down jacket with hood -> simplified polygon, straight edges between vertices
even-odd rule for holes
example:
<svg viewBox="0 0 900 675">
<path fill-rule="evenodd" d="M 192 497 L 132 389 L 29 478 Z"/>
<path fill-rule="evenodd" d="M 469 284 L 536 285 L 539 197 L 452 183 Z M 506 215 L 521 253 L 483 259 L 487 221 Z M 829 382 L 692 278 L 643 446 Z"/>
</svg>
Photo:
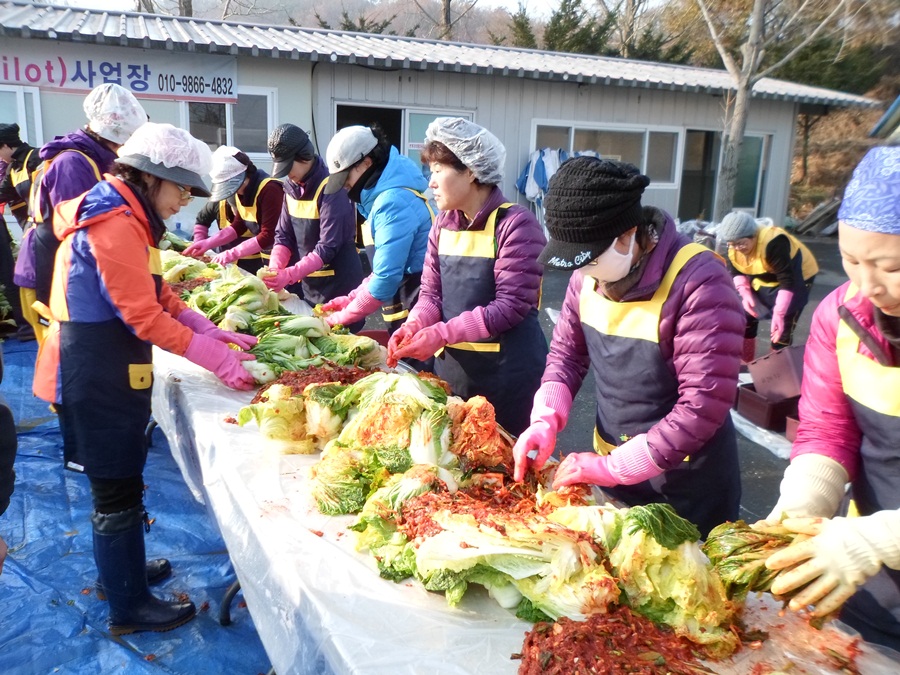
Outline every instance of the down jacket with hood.
<svg viewBox="0 0 900 675">
<path fill-rule="evenodd" d="M 690 454 L 701 449 L 716 433 L 729 415 L 735 396 L 745 321 L 742 307 L 723 262 L 711 252 L 699 254 L 688 261 L 676 278 L 661 311 L 658 343 L 661 356 L 678 382 L 678 398 L 672 410 L 648 431 L 648 445 L 654 462 L 664 470 L 676 467 Z M 591 364 L 579 313 L 579 303 L 584 277 L 580 270 L 573 273 L 553 337 L 542 382 L 554 381 L 564 383 L 575 397 Z M 670 216 L 657 209 L 645 206 L 644 213 L 657 227 L 659 239 L 638 282 L 624 296 L 620 302 L 646 300 L 652 297 L 676 254 L 690 240 L 678 233 Z M 594 364 L 602 368 L 616 368 L 616 363 Z M 622 391 L 628 391 L 628 382 L 622 382 Z M 640 391 L 628 394 L 640 397 Z"/>
<path fill-rule="evenodd" d="M 411 191 L 424 192 L 428 185 L 419 167 L 408 158 L 399 154 L 396 148 L 391 147 L 388 161 L 374 186 L 362 189 L 357 211 L 369 222 L 375 247 L 372 274 L 368 281 L 367 290 L 375 298 L 383 302 L 389 302 L 397 292 L 404 275 L 418 273 L 422 271 L 429 233 L 432 223 L 431 215 L 424 200 Z"/>
</svg>

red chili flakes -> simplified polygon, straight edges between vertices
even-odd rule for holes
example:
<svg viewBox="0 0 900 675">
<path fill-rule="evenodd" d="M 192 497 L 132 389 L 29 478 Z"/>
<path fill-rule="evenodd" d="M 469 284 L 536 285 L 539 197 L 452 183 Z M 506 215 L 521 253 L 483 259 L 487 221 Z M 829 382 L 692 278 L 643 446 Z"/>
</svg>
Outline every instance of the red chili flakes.
<svg viewBox="0 0 900 675">
<path fill-rule="evenodd" d="M 204 613 L 208 611 L 210 606 L 208 601 L 206 601 L 201 604 L 200 609 L 199 607 L 200 612 Z"/>
<path fill-rule="evenodd" d="M 156 660 L 156 655 L 152 653 L 145 655 L 144 660 L 145 660 L 149 662 L 152 662 Z"/>
<path fill-rule="evenodd" d="M 85 596 L 88 596 L 92 594 L 94 589 L 90 588 L 84 588 L 81 590 L 81 594 Z"/>
<path fill-rule="evenodd" d="M 223 421 L 228 424 L 238 424 L 238 422 L 235 417 L 231 416 L 226 416 Z"/>
<path fill-rule="evenodd" d="M 703 671 L 696 655 L 697 646 L 685 638 L 677 635 L 668 627 L 659 626 L 621 605 L 605 614 L 591 615 L 585 622 L 574 621 L 564 617 L 553 623 L 539 622 L 526 636 L 522 654 L 512 654 L 513 659 L 521 658 L 518 675 L 585 675 L 599 673 L 610 675 L 638 674 L 643 675 L 693 675 Z"/>
<path fill-rule="evenodd" d="M 246 608 L 246 602 L 242 600 L 238 602 L 238 607 L 241 608 Z"/>
<path fill-rule="evenodd" d="M 324 536 L 324 532 L 317 530 L 309 529 L 310 532 L 318 537 L 322 537 Z"/>
</svg>

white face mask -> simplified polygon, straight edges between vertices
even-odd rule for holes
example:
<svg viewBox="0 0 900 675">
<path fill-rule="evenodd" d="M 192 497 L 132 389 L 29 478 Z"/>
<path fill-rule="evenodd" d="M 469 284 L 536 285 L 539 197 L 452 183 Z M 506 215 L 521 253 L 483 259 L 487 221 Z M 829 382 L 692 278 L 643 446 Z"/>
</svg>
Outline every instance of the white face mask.
<svg viewBox="0 0 900 675">
<path fill-rule="evenodd" d="M 616 250 L 615 242 L 596 259 L 584 268 L 584 272 L 598 281 L 608 283 L 618 281 L 625 277 L 630 271 L 632 264 L 633 250 L 637 233 L 633 233 L 630 239 L 628 252 L 624 254 L 620 253 Z"/>
</svg>

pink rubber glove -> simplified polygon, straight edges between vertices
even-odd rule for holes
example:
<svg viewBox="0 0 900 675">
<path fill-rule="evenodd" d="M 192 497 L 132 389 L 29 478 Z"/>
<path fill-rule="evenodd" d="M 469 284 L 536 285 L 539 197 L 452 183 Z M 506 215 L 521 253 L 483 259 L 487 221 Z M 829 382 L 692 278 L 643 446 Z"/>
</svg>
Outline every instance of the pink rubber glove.
<svg viewBox="0 0 900 675">
<path fill-rule="evenodd" d="M 256 337 L 252 336 L 220 329 L 211 321 L 201 314 L 191 309 L 185 309 L 177 317 L 178 321 L 196 333 L 208 336 L 225 343 L 229 343 L 234 344 L 242 349 L 248 349 L 256 344 L 258 341 Z"/>
<path fill-rule="evenodd" d="M 565 426 L 572 406 L 572 395 L 567 386 L 560 382 L 550 381 L 543 383 L 535 395 L 530 419 L 531 425 L 518 437 L 513 450 L 515 462 L 514 479 L 520 483 L 524 479 L 526 470 L 530 467 L 536 470 L 542 468 L 555 449 L 556 438 L 559 430 Z"/>
<path fill-rule="evenodd" d="M 634 485 L 659 475 L 663 473 L 663 469 L 657 466 L 651 456 L 647 442 L 647 434 L 638 434 L 613 450 L 608 457 L 607 467 L 610 473 L 619 485 Z"/>
<path fill-rule="evenodd" d="M 363 319 L 377 310 L 381 307 L 383 303 L 371 295 L 367 288 L 363 288 L 351 302 L 342 310 L 324 317 L 325 322 L 330 326 L 340 325 L 347 326 Z"/>
<path fill-rule="evenodd" d="M 291 255 L 291 249 L 281 244 L 274 244 L 270 257 L 269 268 L 275 270 L 285 269 L 288 265 Z"/>
<path fill-rule="evenodd" d="M 195 223 L 193 230 L 193 234 L 192 239 L 193 242 L 200 242 L 205 240 L 209 238 L 209 226 L 199 223 Z"/>
<path fill-rule="evenodd" d="M 423 328 L 438 323 L 441 319 L 441 310 L 437 305 L 420 299 L 411 311 L 405 322 L 390 337 L 387 348 L 388 352 L 387 365 L 392 367 L 396 366 L 398 359 L 396 353 L 405 338 L 410 337 Z"/>
<path fill-rule="evenodd" d="M 754 294 L 751 287 L 750 281 L 747 276 L 739 275 L 733 278 L 733 284 L 741 297 L 744 310 L 753 317 L 758 317 L 759 313 Z"/>
<path fill-rule="evenodd" d="M 610 472 L 607 466 L 609 455 L 604 456 L 591 452 L 581 452 L 570 454 L 564 457 L 556 471 L 552 486 L 554 490 L 564 486 L 586 483 L 603 487 L 613 487 L 618 484 Z"/>
<path fill-rule="evenodd" d="M 791 303 L 793 299 L 794 294 L 791 290 L 782 289 L 777 292 L 772 316 L 770 332 L 770 338 L 773 343 L 779 342 L 785 330 L 786 315 Z"/>
<path fill-rule="evenodd" d="M 184 251 L 183 255 L 193 257 L 197 257 L 204 254 L 211 249 L 234 241 L 238 236 L 237 231 L 231 227 L 226 227 L 211 237 L 199 242 L 194 242 Z"/>
<path fill-rule="evenodd" d="M 359 286 L 355 288 L 346 296 L 339 296 L 323 304 L 322 308 L 324 312 L 336 312 L 345 309 L 350 303 L 362 290 L 366 289 L 371 276 L 369 275 L 361 282 Z"/>
<path fill-rule="evenodd" d="M 463 313 L 447 322 L 440 322 L 419 330 L 406 345 L 397 349 L 395 353 L 396 359 L 409 358 L 421 360 L 428 359 L 444 346 L 460 342 L 471 342 L 485 339 L 491 337 L 484 320 L 484 307 L 477 307 L 474 309 Z"/>
<path fill-rule="evenodd" d="M 252 237 L 232 248 L 226 250 L 213 256 L 212 261 L 222 265 L 226 265 L 246 256 L 254 255 L 261 252 L 262 248 L 257 237 Z"/>
<path fill-rule="evenodd" d="M 226 344 L 206 335 L 195 333 L 184 355 L 186 359 L 212 372 L 229 387 L 241 390 L 249 390 L 253 388 L 255 383 L 252 375 L 241 365 L 242 361 L 255 360 L 255 355 L 246 352 L 230 349 Z"/>
<path fill-rule="evenodd" d="M 276 275 L 263 278 L 264 283 L 272 290 L 279 291 L 289 285 L 297 283 L 310 274 L 319 270 L 325 265 L 318 254 L 314 252 L 310 252 L 296 264 L 278 271 Z"/>
</svg>

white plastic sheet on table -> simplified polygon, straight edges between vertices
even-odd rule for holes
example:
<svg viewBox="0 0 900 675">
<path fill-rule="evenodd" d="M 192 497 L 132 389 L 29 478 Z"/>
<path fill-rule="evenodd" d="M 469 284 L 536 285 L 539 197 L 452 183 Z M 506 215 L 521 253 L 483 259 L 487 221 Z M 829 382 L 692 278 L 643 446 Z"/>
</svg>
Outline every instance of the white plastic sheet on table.
<svg viewBox="0 0 900 675">
<path fill-rule="evenodd" d="M 353 517 L 330 517 L 319 514 L 309 496 L 309 470 L 319 456 L 281 455 L 279 443 L 265 440 L 254 425 L 243 428 L 225 421 L 251 400 L 253 393 L 231 391 L 211 374 L 177 356 L 155 349 L 154 414 L 195 497 L 205 500 L 224 538 L 250 612 L 275 671 L 281 675 L 300 673 L 421 674 L 516 673 L 519 662 L 509 658 L 521 650 L 529 625 L 498 605 L 475 585 L 455 610 L 448 607 L 442 594 L 428 592 L 412 579 L 399 584 L 379 578 L 373 558 L 354 550 L 355 534 L 346 529 Z M 780 627 L 786 620 L 759 598 L 751 598 L 752 627 L 772 630 L 773 640 L 757 651 L 745 649 L 731 661 L 712 666 L 720 673 L 749 673 L 756 663 L 783 663 L 787 654 L 795 665 L 791 673 L 839 673 L 822 665 L 821 657 L 803 645 L 802 631 L 812 631 L 800 621 L 791 631 Z M 896 674 L 898 665 L 867 648 L 862 661 L 866 675 Z"/>
</svg>

